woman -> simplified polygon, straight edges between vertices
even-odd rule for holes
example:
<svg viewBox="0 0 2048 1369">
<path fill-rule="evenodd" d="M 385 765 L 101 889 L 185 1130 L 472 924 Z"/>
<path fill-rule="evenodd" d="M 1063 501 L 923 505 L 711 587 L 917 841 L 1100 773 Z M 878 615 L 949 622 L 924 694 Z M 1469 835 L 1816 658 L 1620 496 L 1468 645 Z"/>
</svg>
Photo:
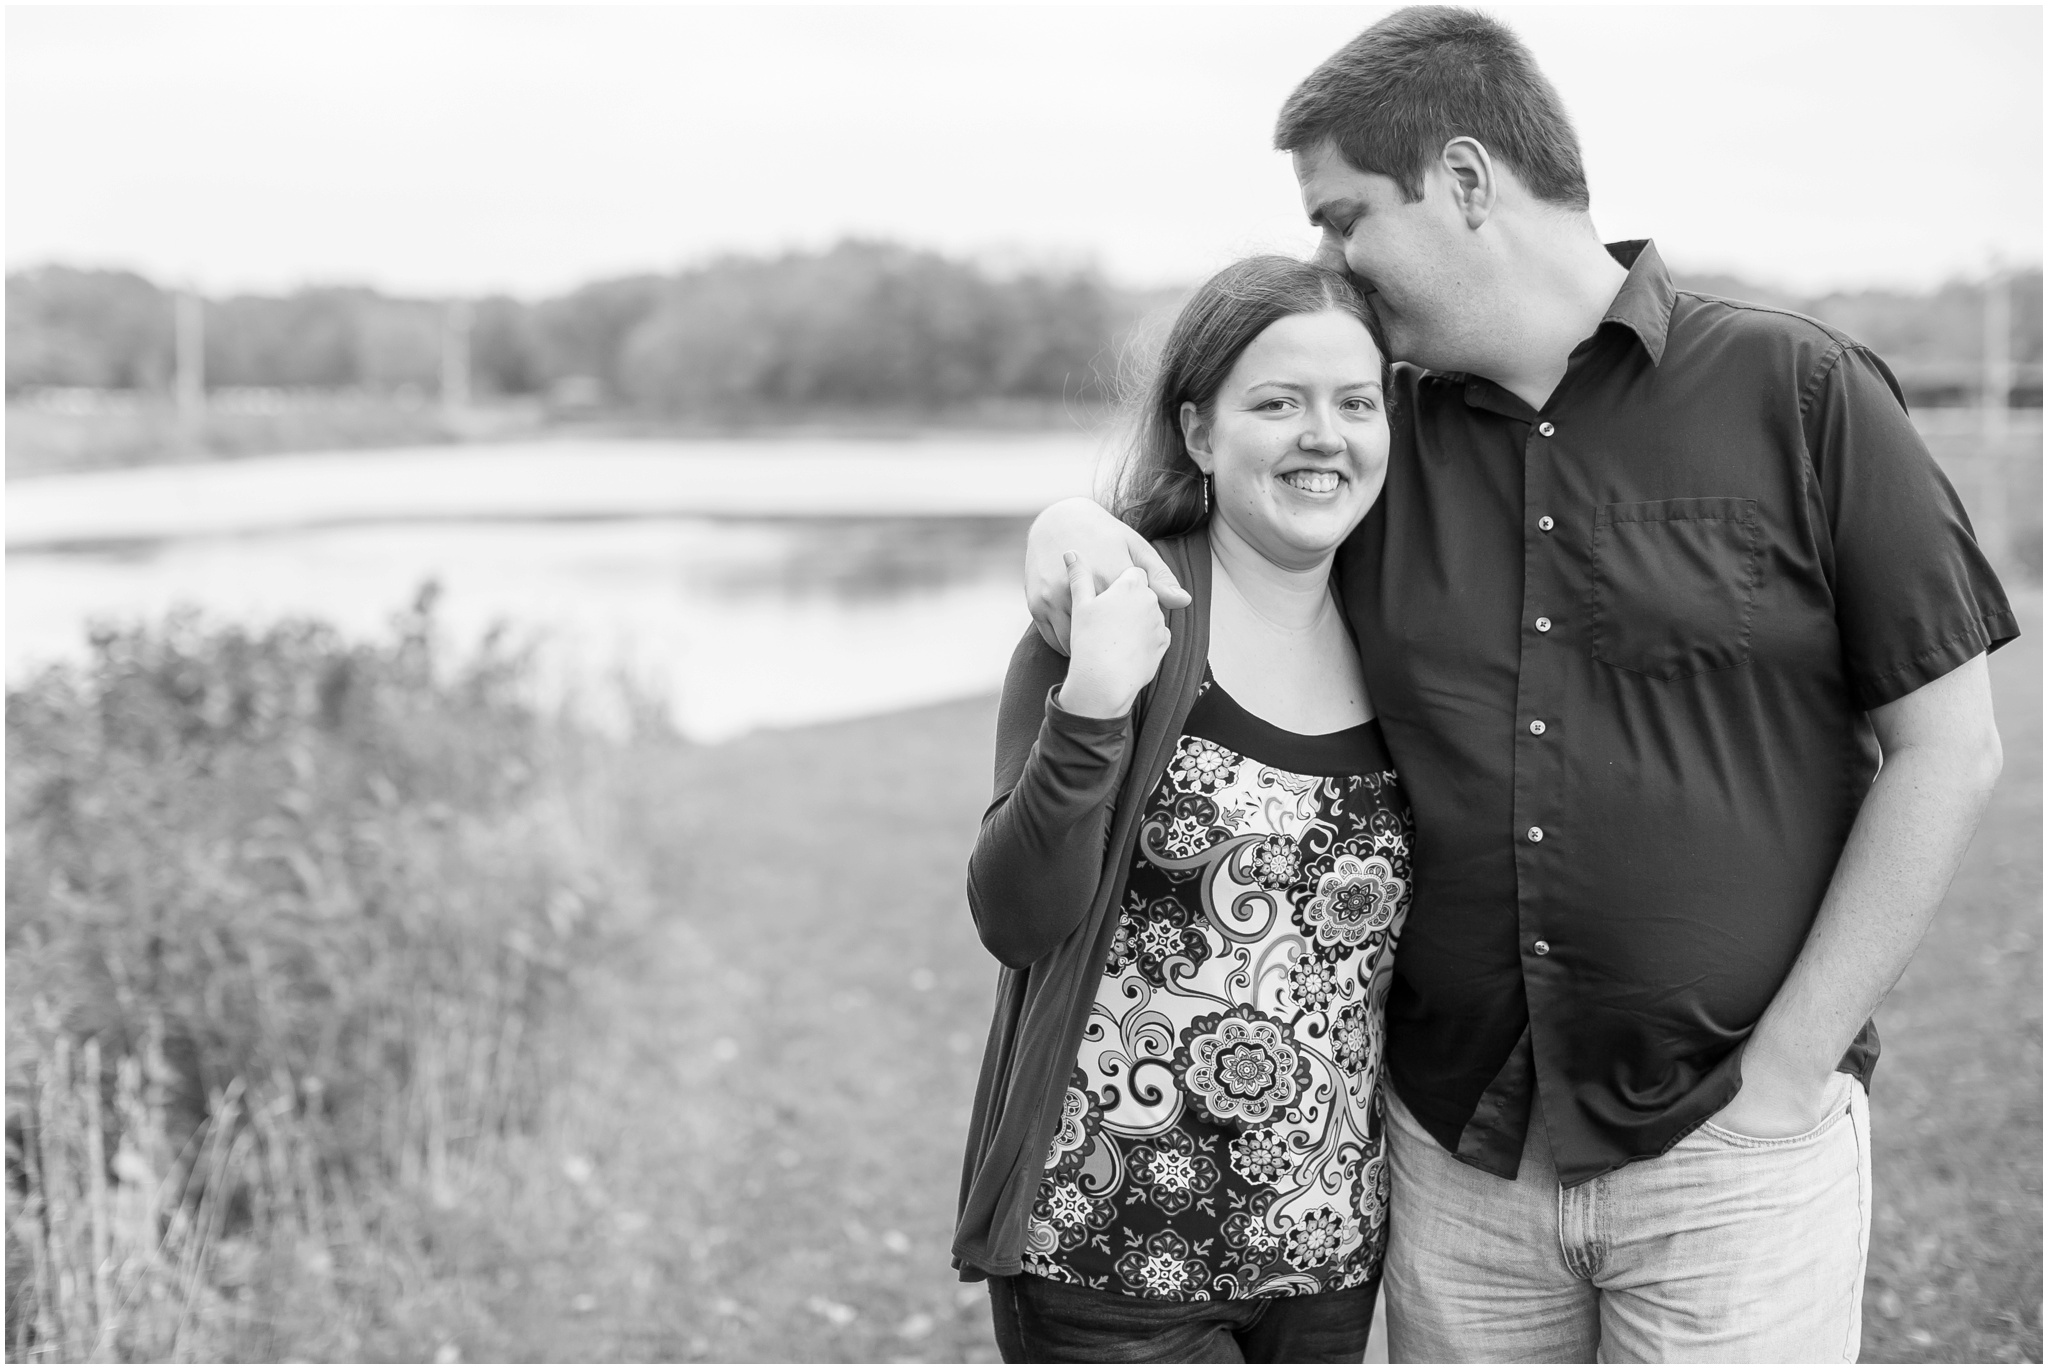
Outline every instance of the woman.
<svg viewBox="0 0 2048 1369">
<path fill-rule="evenodd" d="M 1340 275 L 1283 257 L 1258 257 L 1231 266 L 1198 289 L 1169 335 L 1115 510 L 1156 545 L 1194 600 L 1167 620 L 1137 569 L 1100 591 L 1070 555 L 1075 597 L 1070 660 L 1027 633 L 1012 660 L 998 722 L 996 791 L 969 866 L 969 898 L 983 941 L 1005 966 L 974 1114 L 954 1254 L 964 1277 L 987 1276 L 1006 1360 L 1357 1361 L 1365 1348 L 1385 1237 L 1386 1181 L 1378 1076 L 1384 993 L 1408 889 L 1410 822 L 1329 577 L 1334 552 L 1378 497 L 1388 451 L 1385 358 L 1368 305 Z"/>
</svg>

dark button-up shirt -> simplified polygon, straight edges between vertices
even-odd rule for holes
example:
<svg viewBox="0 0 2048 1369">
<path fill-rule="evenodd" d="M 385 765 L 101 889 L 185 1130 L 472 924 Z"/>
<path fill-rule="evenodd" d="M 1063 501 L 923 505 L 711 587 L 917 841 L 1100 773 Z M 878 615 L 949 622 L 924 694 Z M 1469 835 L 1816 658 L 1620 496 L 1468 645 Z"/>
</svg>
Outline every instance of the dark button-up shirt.
<svg viewBox="0 0 2048 1369">
<path fill-rule="evenodd" d="M 1483 1169 L 1512 1178 L 1537 1105 L 1567 1186 L 1663 1152 L 1736 1094 L 1742 1045 L 1799 954 L 1880 757 L 1867 713 L 2017 635 L 2016 623 L 1952 489 L 1915 433 L 1888 369 L 1869 351 L 1822 324 L 1788 313 L 1676 291 L 1653 246 L 1629 242 L 1609 249 L 1630 272 L 1600 328 L 1573 353 L 1567 373 L 1541 411 L 1482 377 L 1396 368 L 1396 431 L 1384 496 L 1340 554 L 1338 573 L 1369 687 L 1416 815 L 1415 900 L 1397 955 L 1388 1011 L 1388 1078 L 1410 1110 L 1446 1148 Z M 1878 1046 L 1868 1024 L 1840 1066 L 1867 1080 Z"/>
</svg>

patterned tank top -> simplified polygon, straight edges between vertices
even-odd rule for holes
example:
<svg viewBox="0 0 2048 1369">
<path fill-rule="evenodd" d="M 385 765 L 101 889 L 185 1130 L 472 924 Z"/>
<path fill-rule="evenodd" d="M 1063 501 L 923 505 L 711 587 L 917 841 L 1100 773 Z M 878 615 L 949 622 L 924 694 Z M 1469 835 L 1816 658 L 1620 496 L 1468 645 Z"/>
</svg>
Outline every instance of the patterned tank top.
<svg viewBox="0 0 2048 1369">
<path fill-rule="evenodd" d="M 1206 677 L 1167 769 L 1148 801 L 1117 927 L 1031 1215 L 1023 1264 L 1026 1273 L 1134 1296 L 1179 1301 L 1307 1294 L 1362 1285 L 1377 1272 L 1385 1248 L 1388 1177 L 1378 1079 L 1392 950 L 1409 902 L 1412 818 L 1376 721 L 1319 737 L 1290 733 L 1253 716 Z"/>
</svg>

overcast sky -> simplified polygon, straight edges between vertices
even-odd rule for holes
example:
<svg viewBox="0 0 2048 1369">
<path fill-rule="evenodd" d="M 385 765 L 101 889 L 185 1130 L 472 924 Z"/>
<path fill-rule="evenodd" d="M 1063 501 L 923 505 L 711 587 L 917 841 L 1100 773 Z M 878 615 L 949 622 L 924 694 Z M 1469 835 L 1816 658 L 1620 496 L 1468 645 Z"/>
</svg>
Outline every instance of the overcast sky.
<svg viewBox="0 0 2048 1369">
<path fill-rule="evenodd" d="M 817 246 L 856 232 L 962 252 L 1097 262 L 1114 277 L 1142 285 L 1190 280 L 1249 250 L 1305 251 L 1310 242 L 1285 158 L 1269 149 L 1273 114 L 1296 81 L 1387 7 L 119 8 L 11 6 L 7 12 L 6 258 L 10 267 L 50 261 L 127 266 L 215 291 L 349 281 L 405 292 L 554 292 L 600 276 L 672 268 L 718 251 Z M 1584 141 L 1596 223 L 1607 238 L 1655 236 L 1669 261 L 1804 289 L 1873 284 L 1921 286 L 1982 271 L 1993 250 L 2012 262 L 2040 261 L 2042 187 L 2041 10 L 2037 6 L 1572 8 L 1487 6 L 1517 27 L 1562 93 Z"/>
</svg>

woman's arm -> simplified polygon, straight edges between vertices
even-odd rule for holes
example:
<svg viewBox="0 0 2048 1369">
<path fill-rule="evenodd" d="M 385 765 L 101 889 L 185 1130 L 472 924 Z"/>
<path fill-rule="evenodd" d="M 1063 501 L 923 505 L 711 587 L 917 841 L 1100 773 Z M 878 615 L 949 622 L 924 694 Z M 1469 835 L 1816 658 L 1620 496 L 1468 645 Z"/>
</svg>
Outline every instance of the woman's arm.
<svg viewBox="0 0 2048 1369">
<path fill-rule="evenodd" d="M 1135 569 L 1098 595 L 1090 582 L 1075 586 L 1072 665 L 1029 631 L 1014 652 L 998 716 L 995 800 L 985 815 L 969 868 L 969 900 L 983 944 L 1004 963 L 1018 969 L 1037 961 L 1058 945 L 1085 916 L 1103 877 L 1104 849 L 1131 732 L 1132 710 L 1138 691 L 1154 676 L 1169 639 L 1156 598 Z M 1088 571 L 1075 559 L 1068 570 L 1084 582 Z M 1070 711 L 1059 700 L 1069 694 L 1076 706 Z"/>
<path fill-rule="evenodd" d="M 1109 823 L 1130 735 L 1130 715 L 1098 719 L 1066 711 L 1052 695 L 1067 663 L 1029 630 L 1014 655 L 998 718 L 996 762 L 997 797 L 985 814 L 968 869 L 968 898 L 983 945 L 1004 964 L 1019 969 L 1037 961 L 1059 944 L 1083 918 L 1099 886 Z"/>
</svg>

